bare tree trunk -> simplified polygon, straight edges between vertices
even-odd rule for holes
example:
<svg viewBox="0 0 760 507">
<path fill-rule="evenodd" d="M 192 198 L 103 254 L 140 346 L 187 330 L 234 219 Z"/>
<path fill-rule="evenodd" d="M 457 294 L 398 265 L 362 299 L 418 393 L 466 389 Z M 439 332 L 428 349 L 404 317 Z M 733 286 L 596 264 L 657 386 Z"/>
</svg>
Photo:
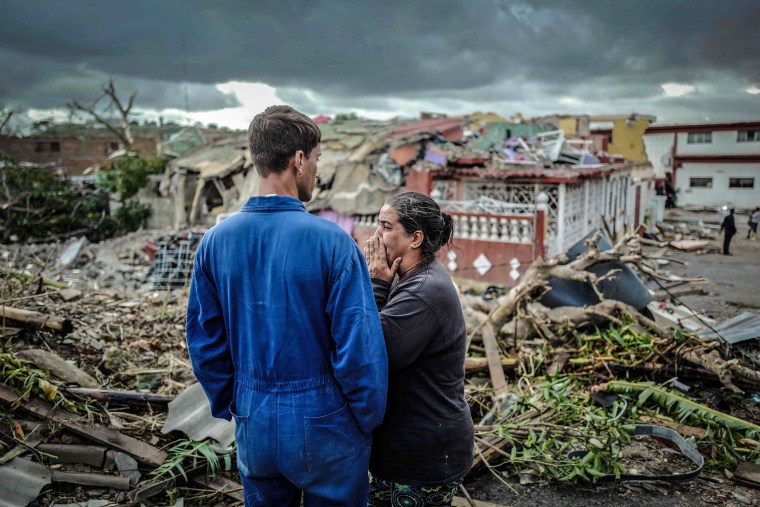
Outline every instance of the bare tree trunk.
<svg viewBox="0 0 760 507">
<path fill-rule="evenodd" d="M 126 105 L 122 103 L 117 94 L 113 79 L 110 79 L 107 85 L 103 85 L 102 92 L 91 104 L 84 104 L 76 100 L 69 103 L 69 108 L 73 110 L 80 111 L 88 114 L 98 123 L 102 125 L 118 137 L 124 149 L 130 149 L 134 142 L 129 121 L 129 115 L 133 106 L 137 94 L 137 90 L 130 96 Z M 103 116 L 103 111 L 98 112 L 98 104 L 102 99 L 107 97 L 110 101 L 106 108 L 114 107 L 118 110 L 119 116 L 119 122 L 117 126 L 113 121 Z"/>
<path fill-rule="evenodd" d="M 0 113 L 2 113 L 0 116 L 0 134 L 3 134 L 5 128 L 11 119 L 14 114 L 14 111 L 4 110 L 3 109 Z"/>
</svg>

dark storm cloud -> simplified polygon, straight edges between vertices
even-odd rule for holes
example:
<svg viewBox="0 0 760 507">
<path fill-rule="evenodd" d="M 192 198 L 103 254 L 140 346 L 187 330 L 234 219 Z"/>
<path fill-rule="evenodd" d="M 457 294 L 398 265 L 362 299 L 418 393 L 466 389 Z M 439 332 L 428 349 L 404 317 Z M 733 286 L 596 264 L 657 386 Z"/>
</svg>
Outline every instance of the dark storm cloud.
<svg viewBox="0 0 760 507">
<path fill-rule="evenodd" d="M 83 94 L 87 83 L 111 76 L 140 86 L 141 107 L 184 107 L 183 82 L 193 83 L 190 110 L 213 109 L 233 100 L 209 85 L 233 80 L 264 82 L 297 96 L 300 90 L 312 90 L 326 102 L 341 101 L 347 107 L 393 108 L 393 98 L 468 102 L 474 105 L 526 100 L 539 90 L 556 111 L 558 97 L 594 98 L 598 103 L 627 104 L 632 99 L 655 99 L 663 82 L 700 82 L 719 74 L 737 84 L 760 84 L 760 2 L 743 0 L 645 0 L 589 2 L 582 0 L 550 1 L 495 0 L 470 2 L 453 0 L 364 2 L 346 1 L 295 1 L 221 2 L 171 1 L 83 2 L 1 2 L 0 9 L 4 27 L 0 34 L 0 62 L 4 71 L 0 83 L 7 97 L 24 97 L 23 104 L 42 107 Z"/>
<path fill-rule="evenodd" d="M 97 97 L 103 84 L 112 76 L 95 69 L 84 63 L 69 65 L 44 58 L 36 59 L 0 48 L 0 60 L 5 71 L 0 78 L 0 88 L 3 92 L 2 101 L 10 107 L 23 110 L 30 108 L 44 109 L 51 108 L 63 108 L 69 102 L 76 100 L 87 102 Z M 114 79 L 120 96 L 127 97 L 134 91 L 138 92 L 137 104 L 143 108 L 174 108 L 184 110 L 187 102 L 193 111 L 205 111 L 237 106 L 239 103 L 234 95 L 221 92 L 214 85 L 152 80 L 138 77 L 118 76 Z"/>
</svg>

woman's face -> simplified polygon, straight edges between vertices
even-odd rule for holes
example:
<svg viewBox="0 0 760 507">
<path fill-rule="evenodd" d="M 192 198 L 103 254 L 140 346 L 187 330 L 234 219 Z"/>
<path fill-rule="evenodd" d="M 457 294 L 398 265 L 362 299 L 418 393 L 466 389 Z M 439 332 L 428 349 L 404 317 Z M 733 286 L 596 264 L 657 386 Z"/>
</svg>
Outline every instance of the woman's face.
<svg viewBox="0 0 760 507">
<path fill-rule="evenodd" d="M 380 239 L 385 246 L 387 254 L 386 256 L 389 266 L 397 258 L 401 257 L 403 259 L 412 249 L 412 244 L 415 239 L 414 235 L 406 233 L 403 227 L 399 222 L 397 211 L 388 205 L 384 205 L 379 214 L 379 224 L 374 236 Z"/>
</svg>

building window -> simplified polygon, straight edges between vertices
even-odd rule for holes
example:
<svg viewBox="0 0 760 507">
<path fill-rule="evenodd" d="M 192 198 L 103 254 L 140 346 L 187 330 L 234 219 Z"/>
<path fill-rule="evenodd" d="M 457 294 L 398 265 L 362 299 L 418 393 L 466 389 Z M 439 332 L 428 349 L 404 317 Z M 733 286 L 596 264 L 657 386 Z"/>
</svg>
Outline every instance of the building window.
<svg viewBox="0 0 760 507">
<path fill-rule="evenodd" d="M 690 188 L 712 188 L 713 184 L 713 178 L 709 177 L 691 177 L 689 185 Z"/>
<path fill-rule="evenodd" d="M 60 142 L 35 142 L 34 152 L 60 152 Z"/>
<path fill-rule="evenodd" d="M 754 178 L 729 178 L 729 188 L 754 188 Z"/>
<path fill-rule="evenodd" d="M 104 154 L 107 156 L 111 154 L 119 149 L 119 144 L 116 142 L 104 142 L 103 144 L 104 150 Z"/>
<path fill-rule="evenodd" d="M 760 142 L 760 131 L 739 131 L 737 135 L 737 142 Z"/>
<path fill-rule="evenodd" d="M 687 139 L 687 143 L 691 144 L 712 143 L 712 132 L 697 132 L 695 133 L 688 133 Z"/>
</svg>

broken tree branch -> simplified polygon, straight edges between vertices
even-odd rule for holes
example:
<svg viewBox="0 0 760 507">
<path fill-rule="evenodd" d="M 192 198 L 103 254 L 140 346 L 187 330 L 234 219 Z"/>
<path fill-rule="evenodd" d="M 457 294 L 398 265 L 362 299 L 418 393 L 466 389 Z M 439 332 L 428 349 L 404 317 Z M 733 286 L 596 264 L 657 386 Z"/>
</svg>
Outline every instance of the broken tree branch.
<svg viewBox="0 0 760 507">
<path fill-rule="evenodd" d="M 79 387 L 68 387 L 59 389 L 65 395 L 73 395 L 86 397 L 102 403 L 107 403 L 111 402 L 139 406 L 144 406 L 151 403 L 165 405 L 174 400 L 175 396 L 169 395 L 123 391 L 104 390 Z"/>
<path fill-rule="evenodd" d="M 84 104 L 76 100 L 72 101 L 68 105 L 70 109 L 83 112 L 89 115 L 98 123 L 102 125 L 120 139 L 125 149 L 130 149 L 134 142 L 129 121 L 129 115 L 133 106 L 137 91 L 134 92 L 129 98 L 126 106 L 121 102 L 116 91 L 113 78 L 109 82 L 102 87 L 102 93 L 90 104 Z M 110 98 L 110 105 L 115 107 L 118 111 L 119 115 L 119 126 L 114 125 L 112 121 L 102 115 L 97 109 L 98 102 L 105 97 Z"/>
<path fill-rule="evenodd" d="M 73 331 L 73 325 L 69 319 L 61 319 L 37 312 L 21 309 L 5 306 L 0 306 L 0 317 L 33 327 L 43 329 L 47 329 L 59 332 L 63 334 L 67 334 Z"/>
</svg>

